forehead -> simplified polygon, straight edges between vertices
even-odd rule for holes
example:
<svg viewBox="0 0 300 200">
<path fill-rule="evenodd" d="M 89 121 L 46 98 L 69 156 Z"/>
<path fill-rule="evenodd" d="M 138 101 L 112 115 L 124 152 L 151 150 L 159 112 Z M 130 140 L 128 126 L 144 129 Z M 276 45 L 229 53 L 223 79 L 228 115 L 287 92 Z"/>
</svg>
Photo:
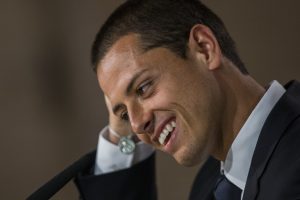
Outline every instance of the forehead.
<svg viewBox="0 0 300 200">
<path fill-rule="evenodd" d="M 100 86 L 106 95 L 107 95 L 116 82 L 116 81 L 121 79 L 126 80 L 130 78 L 130 75 L 138 71 L 141 65 L 139 57 L 142 52 L 139 44 L 140 44 L 138 36 L 134 34 L 124 36 L 117 41 L 110 49 L 106 54 L 97 67 L 98 67 L 97 75 L 99 82 Z"/>
<path fill-rule="evenodd" d="M 158 74 L 171 74 L 175 78 L 175 74 L 179 74 L 183 71 L 189 69 L 187 68 L 178 67 L 188 64 L 186 60 L 181 58 L 176 54 L 164 47 L 159 47 L 144 51 L 141 47 L 141 43 L 138 35 L 132 34 L 120 38 L 110 49 L 98 65 L 97 76 L 100 86 L 105 95 L 111 100 L 122 99 L 129 85 L 134 86 L 134 85 L 128 83 L 135 82 L 131 80 L 140 80 L 132 77 L 136 77 L 143 72 L 144 78 L 148 76 L 154 76 Z"/>
</svg>

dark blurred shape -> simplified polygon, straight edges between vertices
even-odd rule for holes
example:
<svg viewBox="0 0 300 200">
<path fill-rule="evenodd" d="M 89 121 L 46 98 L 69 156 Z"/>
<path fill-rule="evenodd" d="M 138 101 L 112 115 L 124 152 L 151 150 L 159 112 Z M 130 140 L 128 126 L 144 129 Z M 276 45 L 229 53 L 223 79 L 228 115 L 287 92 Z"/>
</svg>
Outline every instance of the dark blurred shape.
<svg viewBox="0 0 300 200">
<path fill-rule="evenodd" d="M 71 180 L 81 172 L 91 168 L 91 165 L 94 163 L 96 151 L 94 151 L 90 153 L 81 158 L 77 161 L 65 169 L 50 180 L 42 186 L 36 191 L 27 198 L 27 200 L 36 200 L 49 199 Z"/>
</svg>

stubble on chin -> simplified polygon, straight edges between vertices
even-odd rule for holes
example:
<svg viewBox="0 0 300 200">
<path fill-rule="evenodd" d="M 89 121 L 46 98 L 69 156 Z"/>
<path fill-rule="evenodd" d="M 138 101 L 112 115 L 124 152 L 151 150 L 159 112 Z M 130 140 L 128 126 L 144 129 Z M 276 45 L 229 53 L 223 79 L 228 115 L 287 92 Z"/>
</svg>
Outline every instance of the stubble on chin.
<svg viewBox="0 0 300 200">
<path fill-rule="evenodd" d="M 208 151 L 203 148 L 199 147 L 192 146 L 194 145 L 190 145 L 188 146 L 184 146 L 183 149 L 178 152 L 174 155 L 174 157 L 178 164 L 179 164 L 186 167 L 192 167 L 196 165 L 202 165 L 208 158 L 210 156 Z"/>
</svg>

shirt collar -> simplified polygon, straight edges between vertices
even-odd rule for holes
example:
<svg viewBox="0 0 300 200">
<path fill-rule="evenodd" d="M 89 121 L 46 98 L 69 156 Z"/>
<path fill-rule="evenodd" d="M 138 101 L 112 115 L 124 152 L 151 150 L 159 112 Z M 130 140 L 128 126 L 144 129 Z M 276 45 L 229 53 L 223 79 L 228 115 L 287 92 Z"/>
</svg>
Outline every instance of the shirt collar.
<svg viewBox="0 0 300 200">
<path fill-rule="evenodd" d="M 232 144 L 231 148 L 230 148 L 224 163 L 221 163 L 221 167 L 224 174 L 230 181 L 241 189 L 244 190 L 251 162 L 256 144 L 262 128 L 268 116 L 275 105 L 284 93 L 285 91 L 284 87 L 279 83 L 275 80 L 276 81 L 272 81 L 269 88 L 254 109 L 248 118 L 235 139 Z"/>
</svg>

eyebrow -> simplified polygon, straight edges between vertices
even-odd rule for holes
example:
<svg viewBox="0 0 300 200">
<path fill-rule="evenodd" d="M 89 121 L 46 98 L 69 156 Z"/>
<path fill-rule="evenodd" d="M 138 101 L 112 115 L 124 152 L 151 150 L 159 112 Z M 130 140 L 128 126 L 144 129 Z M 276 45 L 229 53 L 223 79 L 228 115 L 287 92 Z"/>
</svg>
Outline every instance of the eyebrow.
<svg viewBox="0 0 300 200">
<path fill-rule="evenodd" d="M 125 96 L 129 96 L 130 93 L 135 83 L 140 76 L 147 71 L 148 71 L 148 69 L 144 69 L 140 71 L 135 74 L 131 79 L 125 91 Z M 119 103 L 112 107 L 114 108 L 112 109 L 114 114 L 116 115 L 119 111 L 121 109 L 124 107 L 124 104 Z"/>
</svg>

